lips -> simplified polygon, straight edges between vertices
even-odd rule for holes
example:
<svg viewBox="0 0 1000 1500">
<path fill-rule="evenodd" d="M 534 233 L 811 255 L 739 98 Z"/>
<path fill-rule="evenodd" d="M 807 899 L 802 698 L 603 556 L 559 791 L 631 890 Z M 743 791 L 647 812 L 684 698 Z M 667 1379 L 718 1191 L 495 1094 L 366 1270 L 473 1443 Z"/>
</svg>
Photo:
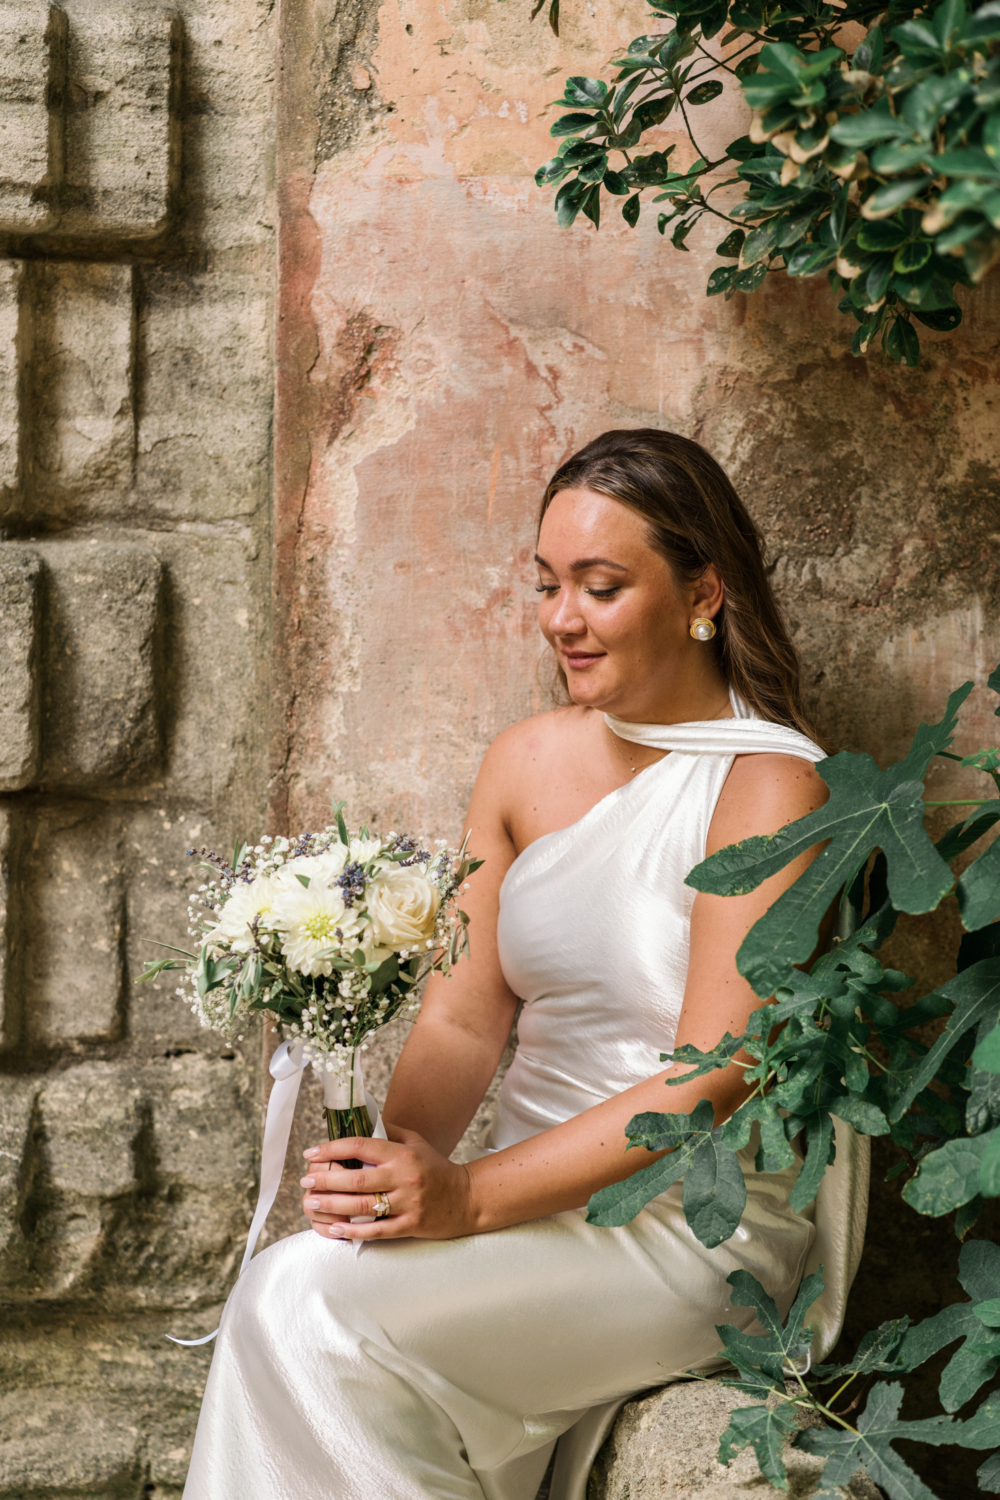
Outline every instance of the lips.
<svg viewBox="0 0 1000 1500">
<path fill-rule="evenodd" d="M 577 670 L 582 670 L 604 659 L 606 653 L 588 653 L 576 652 L 570 653 L 564 651 L 560 653 L 567 667 Z"/>
</svg>

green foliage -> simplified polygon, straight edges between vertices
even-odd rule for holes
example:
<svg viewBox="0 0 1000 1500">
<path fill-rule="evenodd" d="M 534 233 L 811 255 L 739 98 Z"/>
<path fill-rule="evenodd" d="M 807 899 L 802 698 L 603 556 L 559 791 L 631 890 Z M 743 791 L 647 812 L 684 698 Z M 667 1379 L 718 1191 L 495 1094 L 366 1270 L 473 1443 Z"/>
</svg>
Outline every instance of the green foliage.
<svg viewBox="0 0 1000 1500">
<path fill-rule="evenodd" d="M 958 1338 L 964 1341 L 943 1372 L 938 1392 L 948 1413 L 971 1400 L 1000 1365 L 1000 1300 L 994 1294 L 1000 1285 L 1000 1246 L 975 1241 L 962 1247 L 959 1278 L 971 1297 L 912 1327 L 907 1317 L 887 1322 L 864 1336 L 851 1362 L 809 1367 L 808 1309 L 824 1286 L 821 1272 L 806 1279 L 784 1324 L 772 1300 L 749 1273 L 737 1270 L 728 1277 L 733 1305 L 753 1308 L 764 1333 L 748 1334 L 730 1324 L 718 1327 L 723 1353 L 740 1377 L 722 1383 L 760 1398 L 762 1404 L 735 1408 L 720 1443 L 719 1461 L 727 1464 L 738 1449 L 752 1444 L 762 1471 L 775 1487 L 789 1488 L 782 1447 L 790 1436 L 794 1446 L 827 1459 L 817 1496 L 833 1500 L 859 1471 L 865 1471 L 891 1500 L 936 1500 L 894 1448 L 898 1440 L 990 1450 L 1000 1445 L 1000 1400 L 988 1397 L 964 1423 L 947 1414 L 919 1421 L 899 1421 L 903 1389 L 898 1381 L 880 1381 L 872 1386 L 861 1414 L 850 1420 L 859 1397 L 850 1391 L 855 1382 L 875 1375 L 908 1373 Z M 996 1462 L 989 1458 L 979 1473 L 985 1491 L 995 1479 Z M 824 1426 L 801 1428 L 805 1413 L 821 1416 Z"/>
<path fill-rule="evenodd" d="M 738 966 L 763 1000 L 739 1037 L 728 1033 L 708 1052 L 682 1045 L 667 1059 L 688 1069 L 672 1086 L 736 1064 L 752 1092 L 722 1126 L 705 1098 L 689 1115 L 644 1113 L 626 1127 L 630 1146 L 668 1153 L 624 1182 L 605 1188 L 590 1200 L 589 1221 L 604 1225 L 626 1224 L 653 1198 L 682 1177 L 686 1219 L 701 1242 L 716 1247 L 735 1231 L 746 1200 L 738 1154 L 756 1139 L 756 1171 L 780 1172 L 804 1157 L 789 1202 L 798 1211 L 812 1202 L 834 1150 L 834 1120 L 840 1118 L 866 1136 L 889 1136 L 900 1157 L 889 1175 L 907 1174 L 902 1196 L 914 1211 L 934 1217 L 953 1212 L 960 1240 L 972 1229 L 985 1198 L 1000 1196 L 1000 940 L 997 839 L 956 878 L 951 863 L 969 853 L 1000 819 L 1000 752 L 992 747 L 961 758 L 949 749 L 971 682 L 952 692 L 940 723 L 921 724 L 904 759 L 882 771 L 868 755 L 840 753 L 817 766 L 831 793 L 826 806 L 769 837 L 749 839 L 715 853 L 690 873 L 688 885 L 723 896 L 744 894 L 822 842 L 820 855 L 752 928 L 737 954 Z M 900 1386 L 876 1386 L 854 1427 L 804 1388 L 786 1401 L 783 1381 L 808 1355 L 806 1315 L 819 1287 L 807 1280 L 785 1325 L 753 1279 L 740 1271 L 730 1278 L 735 1305 L 754 1307 L 767 1336 L 720 1328 L 727 1356 L 755 1393 L 781 1392 L 780 1403 L 734 1411 L 719 1457 L 751 1443 L 767 1478 L 783 1485 L 782 1444 L 794 1427 L 795 1404 L 818 1410 L 839 1430 L 800 1434 L 798 1444 L 828 1456 L 824 1495 L 862 1466 L 893 1500 L 931 1495 L 891 1446 L 897 1439 L 1000 1446 L 1000 1404 L 988 1402 L 964 1425 L 944 1416 L 922 1424 L 898 1421 Z M 899 1319 L 865 1335 L 850 1366 L 818 1366 L 810 1379 L 846 1388 L 862 1375 L 907 1373 L 949 1344 L 962 1340 L 940 1379 L 944 1411 L 956 1412 L 1000 1369 L 1000 1246 L 974 1240 L 962 1246 L 961 1281 L 972 1301 L 952 1305 L 914 1328 Z M 927 913 L 954 899 L 966 926 L 953 977 L 910 1004 L 898 1000 L 914 983 L 905 973 L 884 966 L 877 955 L 901 912 Z M 935 756 L 989 779 L 990 793 L 943 804 L 926 801 L 923 781 Z M 933 844 L 924 827 L 925 811 L 944 804 L 973 810 Z M 828 950 L 809 964 L 831 903 L 837 913 L 837 934 Z M 927 1024 L 944 1017 L 946 1025 L 930 1047 L 920 1036 Z M 980 1474 L 985 1489 L 1000 1482 L 989 1459 Z M 1000 668 L 987 684 L 1000 694 Z"/>
<path fill-rule="evenodd" d="M 935 5 L 895 2 L 887 12 L 874 0 L 791 0 L 650 0 L 654 31 L 631 41 L 611 84 L 585 77 L 570 78 L 557 105 L 569 110 L 550 127 L 559 152 L 535 174 L 539 185 L 558 185 L 556 212 L 566 226 L 581 212 L 599 228 L 602 190 L 627 197 L 622 216 L 634 228 L 645 192 L 670 206 L 658 214 L 658 229 L 680 250 L 692 228 L 706 213 L 741 227 L 742 239 L 728 233 L 716 253 L 738 262 L 712 270 L 707 295 L 756 291 L 770 270 L 797 276 L 827 275 L 841 311 L 857 320 L 851 351 L 860 356 L 878 337 L 885 357 L 912 367 L 920 359 L 917 323 L 948 332 L 962 320 L 953 287 L 977 283 L 1000 255 L 1000 0 L 966 6 L 961 0 Z M 717 98 L 730 77 L 754 112 L 751 130 L 712 160 L 698 144 L 690 112 Z M 643 139 L 671 116 L 689 140 L 696 159 L 682 169 L 670 162 L 674 146 L 641 154 Z M 867 34 L 850 59 L 839 44 L 845 23 L 860 24 Z M 722 60 L 704 45 L 721 34 Z"/>
</svg>

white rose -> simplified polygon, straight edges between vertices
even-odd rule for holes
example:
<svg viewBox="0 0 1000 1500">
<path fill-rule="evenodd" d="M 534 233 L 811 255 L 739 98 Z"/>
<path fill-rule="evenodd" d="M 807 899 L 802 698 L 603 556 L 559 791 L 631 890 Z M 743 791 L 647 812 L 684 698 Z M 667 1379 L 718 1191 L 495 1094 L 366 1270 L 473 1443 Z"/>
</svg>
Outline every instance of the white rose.
<svg viewBox="0 0 1000 1500">
<path fill-rule="evenodd" d="M 372 922 L 377 943 L 396 949 L 425 942 L 432 937 L 441 900 L 438 890 L 417 867 L 401 868 L 397 867 L 379 874 L 369 887 L 366 896 L 368 912 Z"/>
</svg>

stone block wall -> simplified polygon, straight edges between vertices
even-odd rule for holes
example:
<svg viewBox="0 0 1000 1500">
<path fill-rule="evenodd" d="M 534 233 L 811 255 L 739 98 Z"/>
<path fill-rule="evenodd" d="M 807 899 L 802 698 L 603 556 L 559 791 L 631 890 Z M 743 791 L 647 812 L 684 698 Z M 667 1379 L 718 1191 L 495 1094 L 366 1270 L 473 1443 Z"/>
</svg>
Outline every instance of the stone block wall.
<svg viewBox="0 0 1000 1500">
<path fill-rule="evenodd" d="M 139 0 L 5 0 L 0 9 L 0 1319 L 0 1497 L 179 1495 L 209 1354 L 170 1345 L 165 1331 L 192 1337 L 210 1327 L 235 1273 L 254 1188 L 259 1127 L 259 1047 L 231 1050 L 200 1030 L 165 976 L 150 989 L 133 985 L 156 940 L 185 944 L 185 892 L 196 883 L 185 849 L 261 827 L 267 772 L 272 255 L 273 24 L 271 0 L 192 0 L 168 7 Z"/>
</svg>

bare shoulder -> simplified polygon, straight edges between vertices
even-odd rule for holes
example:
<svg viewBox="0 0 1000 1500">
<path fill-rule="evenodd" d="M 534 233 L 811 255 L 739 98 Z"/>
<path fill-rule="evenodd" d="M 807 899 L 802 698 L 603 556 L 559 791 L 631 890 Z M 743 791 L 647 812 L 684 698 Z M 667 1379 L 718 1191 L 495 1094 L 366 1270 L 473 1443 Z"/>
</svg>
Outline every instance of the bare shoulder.
<svg viewBox="0 0 1000 1500">
<path fill-rule="evenodd" d="M 588 720 L 593 716 L 590 710 L 570 705 L 530 717 L 507 728 L 493 741 L 484 758 L 480 776 L 503 779 L 531 774 L 564 752 L 570 744 L 576 742 L 589 728 Z"/>
<path fill-rule="evenodd" d="M 828 788 L 811 763 L 794 756 L 781 754 L 748 754 L 736 758 L 720 795 L 712 821 L 708 842 L 708 853 L 744 838 L 757 834 L 769 834 L 821 807 L 827 799 Z"/>
</svg>

